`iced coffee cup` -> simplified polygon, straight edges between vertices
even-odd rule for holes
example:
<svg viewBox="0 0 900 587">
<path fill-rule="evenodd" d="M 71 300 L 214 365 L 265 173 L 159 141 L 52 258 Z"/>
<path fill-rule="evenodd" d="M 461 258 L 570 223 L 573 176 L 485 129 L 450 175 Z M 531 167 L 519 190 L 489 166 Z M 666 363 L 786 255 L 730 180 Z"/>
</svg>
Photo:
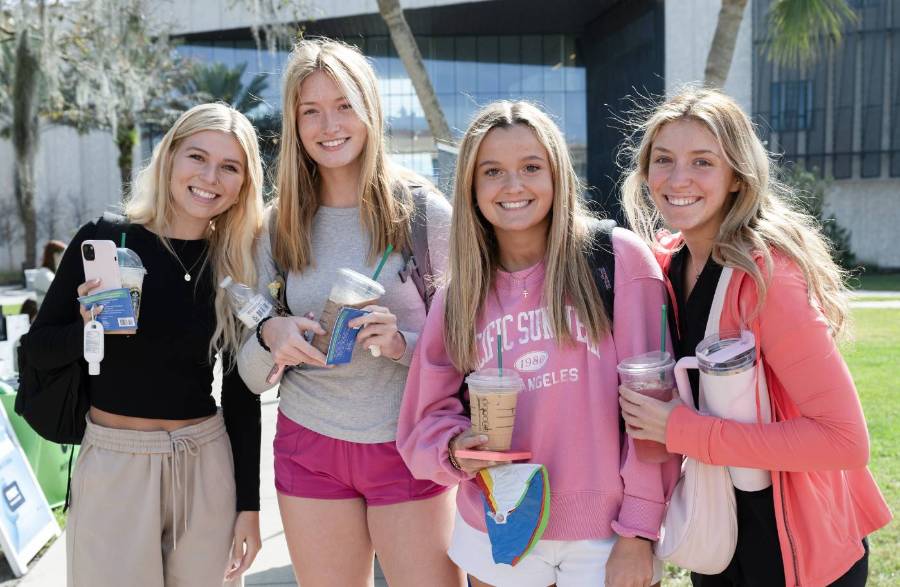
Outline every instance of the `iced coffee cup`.
<svg viewBox="0 0 900 587">
<path fill-rule="evenodd" d="M 325 334 L 314 336 L 311 345 L 327 356 L 335 321 L 341 308 L 345 306 L 361 309 L 378 301 L 385 293 L 383 286 L 377 282 L 351 269 L 342 268 L 338 270 L 336 280 L 333 285 L 319 320 Z"/>
<path fill-rule="evenodd" d="M 653 351 L 623 360 L 617 367 L 621 384 L 631 390 L 662 401 L 668 401 L 672 399 L 675 387 L 674 372 L 675 361 L 669 353 L 657 351 Z M 634 439 L 634 444 L 637 456 L 641 461 L 649 463 L 660 463 L 666 461 L 670 456 L 664 444 L 653 441 Z"/>
<path fill-rule="evenodd" d="M 142 292 L 143 279 L 147 272 L 138 254 L 129 248 L 120 247 L 116 250 L 122 287 L 128 290 L 133 312 L 132 328 L 118 330 L 109 332 L 111 334 L 135 334 L 139 323 L 139 314 Z"/>
<path fill-rule="evenodd" d="M 126 248 L 117 248 L 117 255 L 120 272 L 122 287 L 128 288 L 132 303 L 135 320 L 139 319 L 139 313 L 143 280 L 146 273 L 146 271 L 140 258 L 133 250 Z"/>
<path fill-rule="evenodd" d="M 471 411 L 472 432 L 488 436 L 488 444 L 477 447 L 483 450 L 508 451 L 511 446 L 518 396 L 524 387 L 522 379 L 515 371 L 504 369 L 501 376 L 499 369 L 482 369 L 468 376 L 465 381 L 468 387 Z"/>
</svg>

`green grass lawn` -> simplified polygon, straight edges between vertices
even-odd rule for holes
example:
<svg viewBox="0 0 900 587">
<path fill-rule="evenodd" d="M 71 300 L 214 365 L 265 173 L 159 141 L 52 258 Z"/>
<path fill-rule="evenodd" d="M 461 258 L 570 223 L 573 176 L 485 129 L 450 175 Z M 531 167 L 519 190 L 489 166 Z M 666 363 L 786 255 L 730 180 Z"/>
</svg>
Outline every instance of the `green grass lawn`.
<svg viewBox="0 0 900 587">
<path fill-rule="evenodd" d="M 855 289 L 879 291 L 900 291 L 900 273 L 880 273 L 864 272 L 857 278 L 850 279 L 850 285 Z"/>
<path fill-rule="evenodd" d="M 895 302 L 900 301 L 900 295 L 894 296 L 895 295 L 869 296 L 863 295 L 851 298 L 851 301 L 856 302 Z"/>
<path fill-rule="evenodd" d="M 900 426 L 900 379 L 895 370 L 900 363 L 900 310 L 856 309 L 853 313 L 855 324 L 855 340 L 844 345 L 843 351 L 856 383 L 867 419 L 871 441 L 871 456 L 870 467 L 895 516 L 900 514 Z M 869 584 L 877 586 L 897 585 L 900 580 L 900 523 L 897 519 L 871 537 L 871 548 Z"/>
<path fill-rule="evenodd" d="M 855 309 L 852 314 L 855 321 L 855 340 L 843 345 L 843 352 L 859 392 L 867 420 L 871 441 L 871 456 L 870 467 L 884 495 L 895 515 L 900 515 L 900 376 L 895 372 L 900 363 L 900 309 Z M 890 525 L 870 536 L 869 585 L 876 587 L 886 587 L 900 584 L 900 522 L 895 519 Z M 688 573 L 669 565 L 664 583 L 665 587 L 690 585 Z M 896 288 L 900 289 L 899 275 Z"/>
</svg>

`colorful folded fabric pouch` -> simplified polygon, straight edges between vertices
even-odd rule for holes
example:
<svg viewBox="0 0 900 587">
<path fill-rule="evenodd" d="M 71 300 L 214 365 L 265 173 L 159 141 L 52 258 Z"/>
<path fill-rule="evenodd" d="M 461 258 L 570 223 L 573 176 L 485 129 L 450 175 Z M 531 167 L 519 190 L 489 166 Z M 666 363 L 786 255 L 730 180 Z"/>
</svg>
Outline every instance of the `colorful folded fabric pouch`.
<svg viewBox="0 0 900 587">
<path fill-rule="evenodd" d="M 492 555 L 495 563 L 514 566 L 525 557 L 540 539 L 546 527 L 550 512 L 550 491 L 548 474 L 544 465 L 529 463 L 517 463 L 496 466 L 481 470 L 474 478 L 482 493 L 487 531 L 492 547 Z"/>
</svg>

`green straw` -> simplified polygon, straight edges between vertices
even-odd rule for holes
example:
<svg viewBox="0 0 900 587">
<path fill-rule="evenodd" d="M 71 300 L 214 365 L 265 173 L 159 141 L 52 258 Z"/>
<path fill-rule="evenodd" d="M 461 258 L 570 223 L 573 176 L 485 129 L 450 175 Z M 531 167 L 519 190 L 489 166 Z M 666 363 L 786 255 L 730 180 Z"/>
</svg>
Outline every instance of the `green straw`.
<svg viewBox="0 0 900 587">
<path fill-rule="evenodd" d="M 498 333 L 497 344 L 498 365 L 499 371 L 499 376 L 502 377 L 503 373 L 502 339 L 502 335 Z"/>
<path fill-rule="evenodd" d="M 120 238 L 120 248 L 125 248 L 126 237 L 126 233 L 122 232 Z"/>
<path fill-rule="evenodd" d="M 372 278 L 373 281 L 377 281 L 378 278 L 389 256 L 394 248 L 392 244 L 388 244 L 388 245 L 376 269 Z"/>
<path fill-rule="evenodd" d="M 663 353 L 665 352 L 667 317 L 667 305 L 663 303 L 661 312 L 660 335 L 660 352 Z"/>
</svg>

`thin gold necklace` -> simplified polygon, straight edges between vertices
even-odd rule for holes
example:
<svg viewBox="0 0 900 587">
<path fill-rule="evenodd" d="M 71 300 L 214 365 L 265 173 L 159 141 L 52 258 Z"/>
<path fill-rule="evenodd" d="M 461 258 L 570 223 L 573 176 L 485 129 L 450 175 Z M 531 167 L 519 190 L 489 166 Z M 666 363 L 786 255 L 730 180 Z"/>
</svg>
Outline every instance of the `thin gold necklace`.
<svg viewBox="0 0 900 587">
<path fill-rule="evenodd" d="M 498 262 L 499 267 L 508 274 L 510 279 L 514 283 L 521 282 L 522 286 L 522 292 L 523 299 L 527 299 L 529 292 L 527 288 L 527 279 L 533 274 L 543 265 L 543 260 L 541 260 L 523 277 L 521 278 L 513 276 L 513 272 L 506 269 L 503 264 Z"/>
<path fill-rule="evenodd" d="M 203 251 L 198 257 L 189 269 L 185 266 L 178 255 L 175 251 L 173 246 L 172 251 L 173 255 L 180 266 L 185 272 L 183 277 L 185 282 L 190 282 L 192 279 L 191 272 L 197 265 L 201 260 L 205 259 L 208 248 L 205 245 Z"/>
</svg>

